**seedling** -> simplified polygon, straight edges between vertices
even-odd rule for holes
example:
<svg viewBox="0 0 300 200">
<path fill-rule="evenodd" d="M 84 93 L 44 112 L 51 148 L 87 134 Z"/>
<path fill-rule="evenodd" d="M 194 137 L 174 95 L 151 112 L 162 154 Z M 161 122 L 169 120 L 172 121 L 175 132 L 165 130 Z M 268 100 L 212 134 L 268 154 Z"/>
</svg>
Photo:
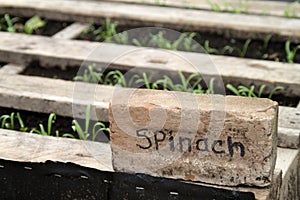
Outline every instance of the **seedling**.
<svg viewBox="0 0 300 200">
<path fill-rule="evenodd" d="M 28 34 L 31 34 L 38 29 L 44 27 L 46 24 L 46 22 L 39 17 L 38 16 L 34 16 L 27 21 L 26 22 L 24 26 L 24 32 Z"/>
<path fill-rule="evenodd" d="M 108 131 L 109 133 L 109 128 L 108 128 L 101 122 L 97 122 L 93 125 L 91 134 L 89 132 L 90 128 L 90 117 L 91 105 L 89 104 L 86 109 L 85 127 L 83 131 L 83 129 L 77 120 L 73 120 L 72 123 L 72 128 L 75 133 L 76 131 L 78 135 L 81 140 L 88 140 L 90 136 L 91 135 L 92 137 L 92 141 L 95 141 L 98 134 L 102 131 Z M 75 138 L 73 134 L 67 133 L 62 135 L 65 137 Z"/>
<path fill-rule="evenodd" d="M 3 18 L 0 19 L 0 31 L 4 31 L 11 32 L 15 33 L 16 31 L 15 24 L 19 19 L 15 17 L 16 18 L 12 18 L 7 14 L 5 14 Z"/>
<path fill-rule="evenodd" d="M 294 1 L 296 2 L 289 4 L 291 5 L 288 5 L 284 11 L 284 16 L 288 18 L 296 18 L 297 16 L 297 12 L 298 0 Z"/>
<path fill-rule="evenodd" d="M 255 93 L 255 86 L 253 85 L 249 86 L 251 87 L 249 88 L 245 86 L 241 85 L 236 88 L 232 85 L 231 84 L 227 84 L 226 87 L 234 94 L 238 96 L 243 96 L 252 97 L 261 98 L 266 87 L 265 85 L 261 85 L 258 91 L 258 93 Z M 272 90 L 268 96 L 269 99 L 271 99 L 275 92 L 281 90 L 285 89 L 284 88 L 280 86 L 278 86 L 273 89 Z"/>
<path fill-rule="evenodd" d="M 103 74 L 104 73 L 95 71 L 95 64 L 93 64 L 87 67 L 89 68 L 84 70 L 84 74 L 81 76 L 82 75 L 77 75 L 77 76 L 73 78 L 73 80 L 78 81 L 80 81 L 92 83 L 103 83 Z"/>
<path fill-rule="evenodd" d="M 20 115 L 20 113 L 16 113 L 18 114 L 16 116 L 20 127 L 20 131 L 25 132 L 28 130 L 28 127 L 25 126 L 23 121 Z"/>
<path fill-rule="evenodd" d="M 44 124 L 39 124 L 39 129 L 35 128 L 33 128 L 30 132 L 30 133 L 34 133 L 47 136 L 51 136 L 52 130 L 52 126 L 55 122 L 56 118 L 56 115 L 53 113 L 51 113 L 48 118 L 47 128 L 47 132 L 45 129 L 43 125 Z M 58 138 L 59 136 L 59 131 L 57 130 L 56 129 L 55 133 Z"/>
<path fill-rule="evenodd" d="M 136 85 L 140 85 L 143 86 L 148 89 L 158 89 L 159 87 L 158 85 L 159 81 L 153 82 L 152 81 L 152 76 L 148 77 L 149 76 L 145 73 L 143 73 L 142 76 L 142 78 L 138 78 L 135 82 Z"/>
<path fill-rule="evenodd" d="M 15 117 L 15 113 L 13 112 L 9 115 L 2 115 L 0 118 L 1 124 L 1 128 L 5 128 L 7 129 L 14 130 L 15 128 L 15 123 L 14 121 Z"/>
<path fill-rule="evenodd" d="M 225 3 L 221 5 L 217 3 L 215 3 L 209 0 L 207 0 L 208 4 L 210 4 L 211 8 L 214 12 L 229 12 L 237 14 L 244 13 L 248 13 L 249 6 L 248 1 L 249 0 L 239 0 L 239 3 L 237 7 L 236 7 L 232 4 L 228 2 L 225 2 Z"/>
<path fill-rule="evenodd" d="M 227 45 L 220 50 L 219 50 L 215 48 L 211 48 L 209 45 L 209 41 L 207 39 L 204 43 L 204 48 L 208 54 L 224 55 L 227 51 L 230 55 L 231 54 L 235 51 L 237 52 L 240 57 L 245 57 L 246 54 L 248 50 L 249 46 L 251 42 L 251 39 L 247 39 L 243 46 L 243 48 L 241 49 L 237 47 L 234 47 Z"/>
<path fill-rule="evenodd" d="M 263 40 L 263 45 L 264 49 L 267 49 L 269 45 L 269 41 L 270 43 L 271 39 L 273 36 L 272 34 L 268 34 Z"/>
<path fill-rule="evenodd" d="M 290 47 L 290 41 L 286 41 L 285 45 L 286 57 L 288 63 L 293 63 L 296 56 L 297 52 L 300 48 L 300 45 L 298 45 L 292 49 Z"/>
<path fill-rule="evenodd" d="M 91 24 L 89 28 L 84 30 L 82 33 L 83 35 L 87 35 L 87 34 L 91 33 L 95 36 L 95 40 L 98 41 L 104 40 L 102 41 L 110 42 L 112 37 L 117 34 L 117 29 L 118 23 L 116 22 L 111 22 L 111 21 L 108 17 L 105 21 L 105 23 L 101 26 L 97 28 L 96 27 L 94 24 Z M 121 37 L 120 35 L 119 37 Z"/>
</svg>

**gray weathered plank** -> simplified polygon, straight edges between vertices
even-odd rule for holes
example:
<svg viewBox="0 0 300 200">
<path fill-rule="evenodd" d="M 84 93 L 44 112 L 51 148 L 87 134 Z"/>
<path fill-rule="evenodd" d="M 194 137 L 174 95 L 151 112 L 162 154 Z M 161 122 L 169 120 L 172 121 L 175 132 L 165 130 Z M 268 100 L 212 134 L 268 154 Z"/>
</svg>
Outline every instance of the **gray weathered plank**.
<svg viewBox="0 0 300 200">
<path fill-rule="evenodd" d="M 300 109 L 298 108 L 284 107 L 280 107 L 279 110 L 278 133 L 279 137 L 278 146 L 283 147 L 293 148 L 296 149 L 300 147 Z"/>
<path fill-rule="evenodd" d="M 102 121 L 108 121 L 108 105 L 112 95 L 114 88 L 110 86 L 98 85 L 59 80 L 44 78 L 19 75 L 9 75 L 5 74 L 5 76 L 0 76 L 0 106 L 9 107 L 45 113 L 49 113 L 53 112 L 59 115 L 66 116 L 75 117 L 75 112 L 77 117 L 85 118 L 86 104 L 92 104 L 103 110 L 97 118 L 94 111 L 92 114 L 92 119 Z"/>
<path fill-rule="evenodd" d="M 196 53 L 162 50 L 158 49 L 142 48 L 131 46 L 82 41 L 73 41 L 51 38 L 40 36 L 30 36 L 23 34 L 10 34 L 4 32 L 0 34 L 1 41 L 0 46 L 0 60 L 4 62 L 11 62 L 19 64 L 29 63 L 33 61 L 38 61 L 41 66 L 48 67 L 59 65 L 63 68 L 67 66 L 79 66 L 85 61 L 96 63 L 116 69 L 128 70 L 133 69 L 139 72 L 147 71 L 150 73 L 156 73 L 177 74 L 178 70 L 187 73 L 200 73 L 204 76 L 213 77 L 217 77 L 222 76 L 224 82 L 228 82 L 247 85 L 256 84 L 256 85 L 265 84 L 269 89 L 278 86 L 282 86 L 286 88 L 281 92 L 287 96 L 300 96 L 300 65 L 283 63 L 268 61 L 221 56 L 216 56 Z M 198 67 L 194 68 L 193 64 Z"/>
<path fill-rule="evenodd" d="M 0 158 L 3 159 L 24 162 L 45 162 L 48 160 L 52 161 L 65 162 L 63 163 L 70 162 L 83 166 L 104 171 L 113 171 L 112 167 L 111 152 L 110 148 L 108 144 L 94 142 L 74 140 L 73 139 L 59 138 L 38 135 L 0 129 L 0 147 L 4 150 L 0 152 Z M 274 173 L 275 178 L 271 188 L 263 188 L 237 187 L 231 188 L 199 183 L 194 184 L 210 187 L 222 188 L 226 189 L 253 192 L 257 200 L 271 200 L 278 199 L 276 192 L 281 187 L 281 169 L 283 172 L 283 183 L 282 188 L 287 187 L 287 182 L 294 187 L 296 182 L 289 181 L 290 175 L 296 168 L 297 166 L 293 164 L 296 163 L 298 158 L 295 154 L 298 150 L 291 151 L 278 148 L 278 152 L 277 167 Z"/>
<path fill-rule="evenodd" d="M 52 36 L 52 38 L 65 39 L 73 39 L 77 37 L 81 34 L 83 30 L 89 27 L 89 24 L 75 22 L 75 23 L 72 24 L 68 26 L 59 32 Z"/>
<path fill-rule="evenodd" d="M 278 148 L 277 153 L 277 157 L 276 168 L 282 170 L 282 186 L 279 193 L 280 195 L 280 200 L 292 199 L 293 200 L 299 199 L 300 193 L 300 175 L 299 171 L 300 165 L 300 149 L 294 149 L 296 150 L 282 148 Z"/>
<path fill-rule="evenodd" d="M 0 75 L 3 74 L 3 75 L 6 74 L 10 74 L 10 75 L 22 73 L 21 72 L 27 67 L 23 65 L 13 64 L 11 63 L 9 64 L 4 65 L 1 69 L 0 67 Z"/>
<path fill-rule="evenodd" d="M 212 0 L 209 2 L 218 4 L 222 10 L 226 10 L 226 8 L 231 11 L 235 8 L 240 10 L 243 13 L 253 14 L 268 15 L 278 16 L 285 17 L 284 11 L 292 4 L 286 2 L 266 1 L 246 1 L 242 2 L 244 6 L 240 7 L 241 0 Z M 154 5 L 168 6 L 175 7 L 194 9 L 212 10 L 212 7 L 207 0 L 165 0 L 161 1 L 153 0 L 105 0 L 108 1 L 117 2 L 134 3 Z M 299 12 L 300 14 L 300 8 L 299 3 L 296 7 L 296 17 L 300 17 Z M 230 5 L 226 7 L 226 3 Z"/>
<path fill-rule="evenodd" d="M 53 112 L 59 115 L 72 117 L 73 115 L 81 118 L 85 118 L 85 110 L 87 104 L 92 104 L 98 108 L 98 116 L 92 111 L 92 119 L 102 121 L 108 121 L 108 106 L 113 94 L 116 90 L 116 88 L 111 86 L 99 85 L 75 82 L 53 79 L 20 75 L 6 75 L 4 76 L 0 76 L 0 106 L 45 113 L 49 113 Z M 282 111 L 279 115 L 279 143 L 281 147 L 296 148 L 299 143 L 299 137 L 297 140 L 297 135 L 300 129 L 289 129 L 284 126 L 285 117 L 281 117 Z M 295 116 L 290 118 L 290 120 L 300 120 Z M 278 109 L 282 110 L 282 106 Z"/>
<path fill-rule="evenodd" d="M 0 0 L 0 13 L 10 13 L 14 15 L 25 16 L 29 17 L 35 14 L 50 19 L 73 21 L 101 23 L 107 17 L 119 20 L 121 24 L 128 25 L 141 25 L 147 26 L 151 25 L 159 26 L 163 25 L 170 28 L 181 28 L 186 27 L 187 30 L 201 30 L 205 29 L 217 32 L 222 31 L 234 36 L 241 37 L 255 37 L 262 38 L 271 33 L 275 35 L 280 36 L 284 39 L 288 39 L 295 41 L 299 41 L 300 35 L 300 21 L 296 19 L 290 19 L 267 16 L 239 15 L 240 16 L 230 13 L 218 13 L 206 11 L 164 7 L 160 7 L 143 5 L 106 2 L 96 2 L 61 0 L 44 1 L 34 0 L 16 0 L 14 1 Z"/>
<path fill-rule="evenodd" d="M 87 141 L 83 141 L 79 140 L 44 136 L 33 134 L 27 133 L 23 133 L 1 129 L 0 132 L 0 146 L 2 150 L 0 153 L 0 158 L 3 159 L 18 161 L 23 162 L 45 162 L 48 160 L 56 161 L 65 163 L 70 162 L 78 164 L 82 166 L 100 169 L 104 171 L 113 171 L 111 162 L 111 158 L 110 145 L 105 143 L 98 143 Z"/>
</svg>

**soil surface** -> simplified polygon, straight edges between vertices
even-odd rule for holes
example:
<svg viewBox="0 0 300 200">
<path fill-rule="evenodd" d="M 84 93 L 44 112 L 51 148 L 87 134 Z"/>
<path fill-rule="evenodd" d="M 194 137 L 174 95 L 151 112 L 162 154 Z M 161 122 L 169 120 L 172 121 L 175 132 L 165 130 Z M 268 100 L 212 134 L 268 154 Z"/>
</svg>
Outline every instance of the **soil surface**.
<svg viewBox="0 0 300 200">
<path fill-rule="evenodd" d="M 74 76 L 75 78 L 77 74 L 79 69 L 79 66 L 71 66 L 66 68 L 66 70 L 62 70 L 59 66 L 51 68 L 48 68 L 40 67 L 39 63 L 34 63 L 31 63 L 29 67 L 28 66 L 22 74 L 26 75 L 37 76 L 45 77 L 50 78 L 68 80 L 73 80 Z"/>
<path fill-rule="evenodd" d="M 14 112 L 16 116 L 16 113 L 20 113 L 20 115 L 23 121 L 25 126 L 28 127 L 27 131 L 25 132 L 29 132 L 34 128 L 38 128 L 39 131 L 39 124 L 43 124 L 46 132 L 47 130 L 47 126 L 48 122 L 49 114 L 33 112 L 22 110 L 18 110 L 10 108 L 0 107 L 0 116 L 5 115 L 9 115 L 13 112 Z M 78 139 L 79 138 L 77 133 L 73 131 L 72 126 L 72 122 L 73 118 L 67 117 L 65 117 L 57 115 L 56 118 L 55 122 L 52 124 L 52 128 L 51 135 L 54 136 L 56 135 L 55 132 L 57 129 L 59 131 L 59 135 L 61 136 L 65 133 L 69 133 L 73 135 Z M 15 119 L 15 130 L 19 130 L 20 126 L 17 119 Z M 84 125 L 85 120 L 81 119 L 76 119 L 80 123 L 78 124 Z M 90 121 L 90 126 L 96 122 L 92 121 Z M 106 126 L 109 127 L 109 123 L 105 123 Z M 109 135 L 106 131 L 106 137 L 109 137 Z M 84 130 L 84 126 L 82 127 Z M 90 130 L 88 131 L 91 131 L 91 127 Z M 97 138 L 96 141 L 98 141 Z"/>
</svg>

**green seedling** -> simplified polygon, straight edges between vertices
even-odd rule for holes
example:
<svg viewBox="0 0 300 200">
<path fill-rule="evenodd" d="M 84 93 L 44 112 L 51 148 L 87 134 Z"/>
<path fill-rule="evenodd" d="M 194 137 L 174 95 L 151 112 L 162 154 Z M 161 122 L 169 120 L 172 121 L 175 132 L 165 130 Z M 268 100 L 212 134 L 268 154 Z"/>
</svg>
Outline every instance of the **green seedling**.
<svg viewBox="0 0 300 200">
<path fill-rule="evenodd" d="M 88 66 L 88 69 L 85 69 L 83 75 L 78 75 L 72 79 L 75 81 L 80 81 L 90 83 L 103 83 L 103 73 L 101 72 L 95 71 L 95 64 L 91 64 L 93 65 Z"/>
<path fill-rule="evenodd" d="M 298 0 L 294 1 L 296 2 L 289 4 L 291 5 L 288 5 L 284 11 L 284 16 L 288 18 L 296 18 L 297 16 L 297 9 L 299 2 L 298 4 Z"/>
<path fill-rule="evenodd" d="M 297 52 L 300 48 L 300 45 L 298 45 L 292 49 L 290 47 L 290 41 L 286 41 L 285 45 L 286 57 L 288 63 L 293 63 L 296 56 Z"/>
<path fill-rule="evenodd" d="M 234 94 L 238 96 L 245 96 L 250 97 L 261 98 L 266 87 L 265 85 L 261 85 L 257 93 L 255 93 L 255 86 L 253 85 L 248 88 L 248 87 L 241 85 L 236 88 L 232 85 L 231 84 L 227 84 L 226 87 Z M 284 88 L 280 86 L 278 86 L 271 90 L 271 91 L 269 95 L 268 96 L 269 99 L 271 99 L 276 91 L 283 90 Z"/>
<path fill-rule="evenodd" d="M 104 84 L 111 85 L 115 85 L 123 87 L 133 87 L 134 84 L 137 79 L 139 79 L 139 76 L 136 74 L 132 76 L 129 80 L 130 81 L 127 81 L 124 75 L 121 71 L 117 70 L 113 70 L 115 71 L 110 71 L 105 77 L 103 83 Z"/>
<path fill-rule="evenodd" d="M 248 0 L 239 0 L 239 2 L 238 6 L 234 6 L 234 5 L 228 2 L 225 2 L 225 3 L 221 5 L 222 4 L 215 3 L 209 0 L 207 0 L 207 3 L 211 6 L 211 10 L 213 10 L 215 12 L 229 12 L 237 14 L 244 13 L 248 13 L 249 5 Z"/>
<path fill-rule="evenodd" d="M 23 121 L 20 115 L 20 113 L 17 113 L 16 117 L 18 121 L 20 128 L 19 130 L 23 132 L 26 132 L 28 129 L 29 128 L 25 126 Z"/>
<path fill-rule="evenodd" d="M 227 45 L 220 50 L 219 50 L 215 48 L 211 48 L 209 45 L 209 41 L 207 39 L 204 43 L 204 47 L 205 51 L 209 54 L 224 55 L 227 51 L 230 55 L 231 54 L 235 51 L 237 52 L 240 57 L 245 57 L 246 54 L 248 50 L 250 44 L 252 40 L 248 38 L 244 44 L 242 49 L 235 47 L 234 47 Z"/>
<path fill-rule="evenodd" d="M 264 49 L 267 49 L 271 40 L 271 38 L 274 36 L 272 34 L 268 34 L 263 40 L 263 45 Z"/>
<path fill-rule="evenodd" d="M 39 129 L 35 128 L 34 128 L 29 132 L 31 133 L 35 133 L 41 135 L 47 136 L 51 136 L 52 131 L 52 127 L 55 122 L 56 118 L 56 114 L 52 113 L 51 113 L 48 118 L 47 128 L 47 132 L 45 129 L 43 124 L 39 124 Z M 55 133 L 58 138 L 59 136 L 59 131 L 57 130 L 56 129 Z"/>
<path fill-rule="evenodd" d="M 15 113 L 13 112 L 9 115 L 3 115 L 0 117 L 1 127 L 2 128 L 11 129 L 9 130 L 14 130 L 15 128 Z"/>
<path fill-rule="evenodd" d="M 84 30 L 83 33 L 85 35 L 89 33 L 91 33 L 95 36 L 95 40 L 98 41 L 102 40 L 108 42 L 110 42 L 112 37 L 117 34 L 117 29 L 118 23 L 116 22 L 110 22 L 112 21 L 108 18 L 107 17 L 104 24 L 98 28 L 96 28 L 92 23 L 91 25 L 88 29 Z"/>
<path fill-rule="evenodd" d="M 152 77 L 150 76 L 149 78 L 148 75 L 145 73 L 143 73 L 142 76 L 142 78 L 138 78 L 135 82 L 135 85 L 141 85 L 148 89 L 157 89 L 159 88 L 157 80 L 156 82 L 152 82 Z"/>
<path fill-rule="evenodd" d="M 34 16 L 27 21 L 26 22 L 24 26 L 24 32 L 27 34 L 31 34 L 38 29 L 44 27 L 46 24 L 46 22 L 39 17 L 38 16 Z"/>
<path fill-rule="evenodd" d="M 75 133 L 76 131 L 78 135 L 81 140 L 88 140 L 90 136 L 91 135 L 92 137 L 92 141 L 96 141 L 95 140 L 98 134 L 102 131 L 108 131 L 109 133 L 109 128 L 106 128 L 105 124 L 104 124 L 101 122 L 97 122 L 93 125 L 91 134 L 89 132 L 90 128 L 90 119 L 91 105 L 89 104 L 86 109 L 85 127 L 83 129 L 77 120 L 73 120 L 72 123 L 72 128 Z M 62 135 L 65 137 L 75 138 L 73 134 L 67 133 Z"/>
<path fill-rule="evenodd" d="M 7 14 L 5 14 L 3 18 L 0 19 L 0 31 L 5 31 L 14 33 L 16 32 L 15 23 L 17 23 L 19 19 L 15 17 L 16 18 L 12 18 Z"/>
</svg>

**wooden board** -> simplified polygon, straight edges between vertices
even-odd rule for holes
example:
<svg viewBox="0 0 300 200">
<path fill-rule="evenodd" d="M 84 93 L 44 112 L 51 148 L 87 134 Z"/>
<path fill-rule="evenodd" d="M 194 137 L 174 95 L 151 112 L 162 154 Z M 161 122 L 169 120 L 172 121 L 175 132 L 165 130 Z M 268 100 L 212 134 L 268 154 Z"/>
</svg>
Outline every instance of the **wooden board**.
<svg viewBox="0 0 300 200">
<path fill-rule="evenodd" d="M 287 147 L 296 149 L 300 147 L 300 108 L 283 107 L 279 107 L 279 118 L 278 127 L 279 125 L 278 132 L 279 138 L 278 145 L 282 147 Z"/>
<path fill-rule="evenodd" d="M 246 0 L 242 1 L 243 5 L 241 8 L 239 4 L 241 1 L 237 0 L 211 0 L 210 3 L 215 3 L 221 7 L 221 9 L 226 10 L 226 8 L 231 11 L 235 8 L 237 9 L 241 9 L 241 12 L 250 14 L 267 15 L 271 15 L 276 16 L 285 17 L 284 11 L 292 4 L 290 3 L 284 2 L 266 1 L 262 1 L 258 0 L 254 1 L 252 0 L 245 3 Z M 194 9 L 208 10 L 212 10 L 212 6 L 210 5 L 209 1 L 205 0 L 165 0 L 161 1 L 153 0 L 106 0 L 106 1 L 130 3 L 145 4 L 160 6 L 166 6 L 183 8 Z M 299 3 L 296 7 L 296 17 L 300 17 L 300 15 L 297 15 L 300 11 Z M 226 7 L 226 3 L 231 5 Z"/>
<path fill-rule="evenodd" d="M 110 148 L 108 144 L 83 141 L 62 138 L 58 138 L 18 132 L 5 130 L 0 129 L 0 147 L 5 150 L 0 152 L 0 157 L 1 159 L 25 162 L 44 162 L 48 160 L 52 161 L 67 162 L 71 162 L 83 166 L 105 171 L 113 171 L 111 164 L 111 155 Z M 283 180 L 284 180 L 287 174 L 295 170 L 294 165 L 288 165 L 298 160 L 296 156 L 284 156 L 287 155 L 293 155 L 300 150 L 295 150 L 292 152 L 278 148 L 278 163 L 282 163 L 284 157 L 285 165 L 279 164 L 277 169 L 274 174 L 276 178 L 272 188 L 264 188 L 260 189 L 247 187 L 232 188 L 228 187 L 221 187 L 199 183 L 195 183 L 198 185 L 228 189 L 229 190 L 236 190 L 253 192 L 258 200 L 274 199 L 278 199 L 276 191 L 280 189 L 281 175 L 281 169 L 283 172 Z M 283 183 L 282 188 L 286 187 L 285 180 Z"/>
<path fill-rule="evenodd" d="M 296 19 L 289 19 L 270 16 L 265 16 L 237 15 L 230 13 L 218 13 L 199 10 L 194 10 L 166 7 L 159 7 L 143 5 L 133 5 L 121 3 L 80 1 L 60 0 L 45 1 L 33 0 L 18 0 L 12 1 L 0 0 L 0 14 L 8 13 L 15 15 L 29 17 L 35 14 L 50 19 L 71 21 L 103 23 L 104 18 L 112 18 L 118 20 L 121 24 L 128 25 L 151 26 L 163 26 L 171 28 L 176 28 L 190 30 L 209 30 L 215 32 L 222 32 L 236 37 L 247 38 L 263 38 L 270 33 L 281 37 L 281 40 L 289 39 L 296 42 L 300 40 L 300 21 Z"/>
<path fill-rule="evenodd" d="M 83 30 L 88 28 L 89 26 L 89 24 L 75 22 L 75 23 L 72 24 L 68 26 L 54 35 L 53 34 L 52 38 L 65 39 L 73 39 L 79 36 L 83 31 Z"/>
<path fill-rule="evenodd" d="M 207 55 L 205 54 L 174 51 L 169 51 L 157 49 L 141 48 L 131 46 L 82 41 L 74 41 L 38 36 L 30 36 L 23 34 L 13 34 L 2 32 L 0 35 L 1 40 L 0 47 L 0 61 L 7 62 L 12 62 L 23 65 L 34 61 L 45 67 L 61 66 L 63 69 L 67 66 L 80 66 L 85 60 L 115 69 L 128 70 L 133 69 L 138 72 L 148 72 L 154 74 L 164 74 L 177 75 L 179 70 L 186 73 L 200 73 L 204 76 L 211 77 L 219 77 L 221 74 L 225 84 L 229 82 L 248 86 L 254 84 L 258 85 L 265 84 L 269 89 L 278 86 L 282 86 L 286 89 L 280 92 L 287 96 L 300 96 L 300 64 L 290 64 L 268 61 L 232 57 Z M 198 67 L 194 68 L 193 64 Z M 15 41 L 23 41 L 20 43 Z M 269 93 L 269 90 L 264 91 Z"/>
<path fill-rule="evenodd" d="M 59 115 L 71 117 L 75 115 L 81 118 L 85 118 L 85 110 L 87 104 L 91 104 L 97 107 L 98 111 L 98 116 L 93 112 L 91 113 L 92 119 L 102 121 L 108 121 L 108 109 L 109 103 L 116 88 L 111 86 L 99 85 L 75 82 L 53 79 L 20 75 L 7 75 L 3 76 L 0 76 L 0 106 L 44 113 L 49 113 L 53 112 Z M 285 117 L 279 113 L 279 140 L 281 141 L 280 145 L 284 147 L 297 148 L 297 140 L 293 141 L 297 136 L 300 129 L 292 129 L 295 131 L 291 133 L 284 126 Z M 290 116 L 289 119 L 295 121 L 299 120 L 299 116 Z M 280 110 L 285 109 L 280 106 Z M 281 128 L 284 131 L 280 132 Z"/>
</svg>

